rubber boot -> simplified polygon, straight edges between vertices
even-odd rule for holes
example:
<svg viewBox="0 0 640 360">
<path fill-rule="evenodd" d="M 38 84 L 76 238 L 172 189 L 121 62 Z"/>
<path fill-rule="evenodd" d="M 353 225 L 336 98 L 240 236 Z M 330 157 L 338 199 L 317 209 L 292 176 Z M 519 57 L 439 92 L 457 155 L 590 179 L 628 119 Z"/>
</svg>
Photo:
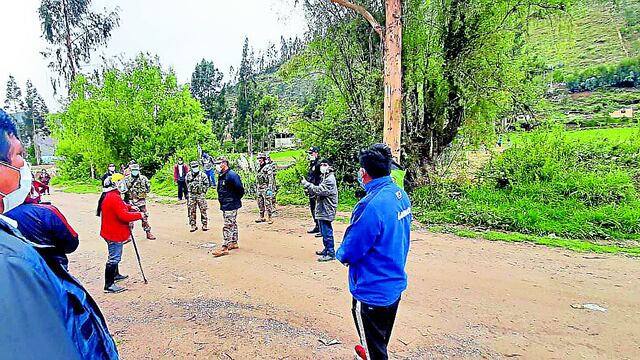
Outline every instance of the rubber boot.
<svg viewBox="0 0 640 360">
<path fill-rule="evenodd" d="M 105 282 L 104 293 L 119 293 L 124 291 L 125 289 L 115 284 L 115 273 L 117 265 L 113 264 L 107 263 L 105 269 Z"/>
<path fill-rule="evenodd" d="M 116 265 L 115 268 L 115 274 L 114 281 L 116 282 L 124 280 L 128 278 L 129 276 L 127 275 L 123 275 L 119 273 L 119 265 Z"/>
</svg>

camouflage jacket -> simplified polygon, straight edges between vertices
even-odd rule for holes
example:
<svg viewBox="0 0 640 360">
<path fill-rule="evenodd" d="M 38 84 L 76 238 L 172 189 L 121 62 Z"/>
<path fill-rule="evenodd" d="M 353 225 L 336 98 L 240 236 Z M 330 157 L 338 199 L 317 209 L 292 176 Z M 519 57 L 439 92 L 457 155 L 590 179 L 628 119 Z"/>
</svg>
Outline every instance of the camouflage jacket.
<svg viewBox="0 0 640 360">
<path fill-rule="evenodd" d="M 197 174 L 193 173 L 193 171 L 189 171 L 186 176 L 186 182 L 189 195 L 205 195 L 210 186 L 209 179 L 205 173 L 201 171 Z"/>
<path fill-rule="evenodd" d="M 142 199 L 146 199 L 147 196 L 150 191 L 150 183 L 147 177 L 141 174 L 139 176 L 134 178 L 133 176 L 129 175 L 125 178 L 125 182 L 127 186 L 128 190 L 127 194 L 129 199 L 133 201 Z"/>
<path fill-rule="evenodd" d="M 257 190 L 259 191 L 274 190 L 274 183 L 275 179 L 273 166 L 270 164 L 266 164 L 259 169 L 257 175 L 256 180 Z"/>
</svg>

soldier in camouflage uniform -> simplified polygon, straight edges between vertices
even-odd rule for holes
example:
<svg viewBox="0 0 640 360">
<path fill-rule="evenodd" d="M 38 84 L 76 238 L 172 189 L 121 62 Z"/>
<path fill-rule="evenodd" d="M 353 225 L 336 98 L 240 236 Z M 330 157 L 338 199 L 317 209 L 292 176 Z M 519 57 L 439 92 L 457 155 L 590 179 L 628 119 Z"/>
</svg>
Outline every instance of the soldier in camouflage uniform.
<svg viewBox="0 0 640 360">
<path fill-rule="evenodd" d="M 262 223 L 266 221 L 270 224 L 272 224 L 272 198 L 274 195 L 274 184 L 273 167 L 269 164 L 267 164 L 267 158 L 265 154 L 261 153 L 258 156 L 259 170 L 256 179 L 257 194 L 258 200 L 258 205 L 260 212 L 260 218 L 256 219 L 256 223 Z M 265 221 L 265 211 L 268 217 Z"/>
<path fill-rule="evenodd" d="M 186 181 L 188 192 L 188 215 L 191 228 L 190 232 L 194 232 L 198 229 L 196 225 L 196 208 L 200 209 L 202 228 L 203 231 L 208 231 L 208 225 L 206 193 L 210 186 L 210 182 L 206 173 L 201 170 L 198 161 L 191 161 L 191 169 L 186 176 Z"/>
<path fill-rule="evenodd" d="M 143 214 L 142 226 L 147 235 L 147 240 L 155 240 L 156 238 L 151 232 L 151 227 L 148 221 L 149 216 L 146 201 L 147 196 L 150 191 L 150 183 L 147 177 L 141 174 L 139 164 L 134 163 L 129 166 L 131 174 L 125 177 L 125 181 L 128 191 L 126 197 L 131 205 L 139 209 Z M 134 227 L 132 223 L 130 227 Z"/>
<path fill-rule="evenodd" d="M 272 207 L 272 213 L 273 217 L 277 217 L 277 203 L 276 199 L 277 197 L 278 187 L 276 183 L 276 177 L 277 169 L 276 164 L 271 158 L 269 153 L 267 153 L 266 156 L 266 162 L 268 166 L 271 166 L 271 172 L 273 184 L 273 196 L 269 199 L 271 199 Z"/>
</svg>

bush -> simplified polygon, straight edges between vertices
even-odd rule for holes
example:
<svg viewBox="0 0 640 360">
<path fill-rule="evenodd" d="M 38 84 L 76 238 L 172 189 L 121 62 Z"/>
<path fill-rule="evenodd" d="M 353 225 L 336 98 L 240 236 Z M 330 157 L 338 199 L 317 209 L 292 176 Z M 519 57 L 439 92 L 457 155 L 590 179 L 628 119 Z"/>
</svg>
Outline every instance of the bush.
<svg viewBox="0 0 640 360">
<path fill-rule="evenodd" d="M 616 65 L 599 65 L 588 68 L 576 74 L 567 75 L 565 79 L 568 89 L 573 92 L 590 91 L 605 87 L 640 87 L 640 57 L 624 59 L 623 61 Z"/>
<path fill-rule="evenodd" d="M 428 223 L 444 223 L 463 224 L 538 235 L 553 235 L 582 239 L 634 238 L 640 232 L 640 203 L 634 181 L 638 162 L 639 142 L 637 138 L 618 142 L 599 140 L 582 141 L 567 137 L 566 132 L 559 130 L 537 132 L 528 135 L 488 163 L 475 183 L 436 179 L 431 186 L 414 190 L 412 197 L 417 218 Z"/>
</svg>

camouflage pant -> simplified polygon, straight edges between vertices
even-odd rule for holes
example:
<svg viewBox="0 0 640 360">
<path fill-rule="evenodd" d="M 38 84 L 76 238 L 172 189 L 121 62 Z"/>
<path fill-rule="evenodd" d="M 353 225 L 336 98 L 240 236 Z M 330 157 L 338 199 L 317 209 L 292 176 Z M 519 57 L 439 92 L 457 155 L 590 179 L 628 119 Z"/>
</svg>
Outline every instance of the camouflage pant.
<svg viewBox="0 0 640 360">
<path fill-rule="evenodd" d="M 149 232 L 151 231 L 151 227 L 148 220 L 149 215 L 148 210 L 146 204 L 146 199 L 140 199 L 136 200 L 132 200 L 130 205 L 138 207 L 143 214 L 142 225 L 143 228 L 145 232 Z M 131 224 L 130 222 L 130 228 L 133 229 L 134 225 L 133 221 Z"/>
<path fill-rule="evenodd" d="M 273 197 L 274 196 L 270 197 L 266 195 L 266 191 L 260 190 L 259 190 L 257 196 L 258 194 L 257 202 L 258 200 L 258 205 L 260 212 L 260 217 L 264 219 L 265 211 L 270 218 L 273 212 Z"/>
<path fill-rule="evenodd" d="M 196 226 L 196 218 L 197 216 L 196 211 L 198 207 L 200 209 L 201 221 L 203 227 L 207 227 L 208 223 L 207 211 L 208 207 L 204 194 L 195 194 L 189 193 L 188 198 L 188 210 L 189 224 L 192 226 Z"/>
<path fill-rule="evenodd" d="M 224 224 L 223 229 L 223 236 L 224 240 L 223 242 L 223 246 L 227 246 L 232 243 L 238 243 L 238 235 L 237 214 L 237 210 L 232 211 L 223 211 Z"/>
</svg>

